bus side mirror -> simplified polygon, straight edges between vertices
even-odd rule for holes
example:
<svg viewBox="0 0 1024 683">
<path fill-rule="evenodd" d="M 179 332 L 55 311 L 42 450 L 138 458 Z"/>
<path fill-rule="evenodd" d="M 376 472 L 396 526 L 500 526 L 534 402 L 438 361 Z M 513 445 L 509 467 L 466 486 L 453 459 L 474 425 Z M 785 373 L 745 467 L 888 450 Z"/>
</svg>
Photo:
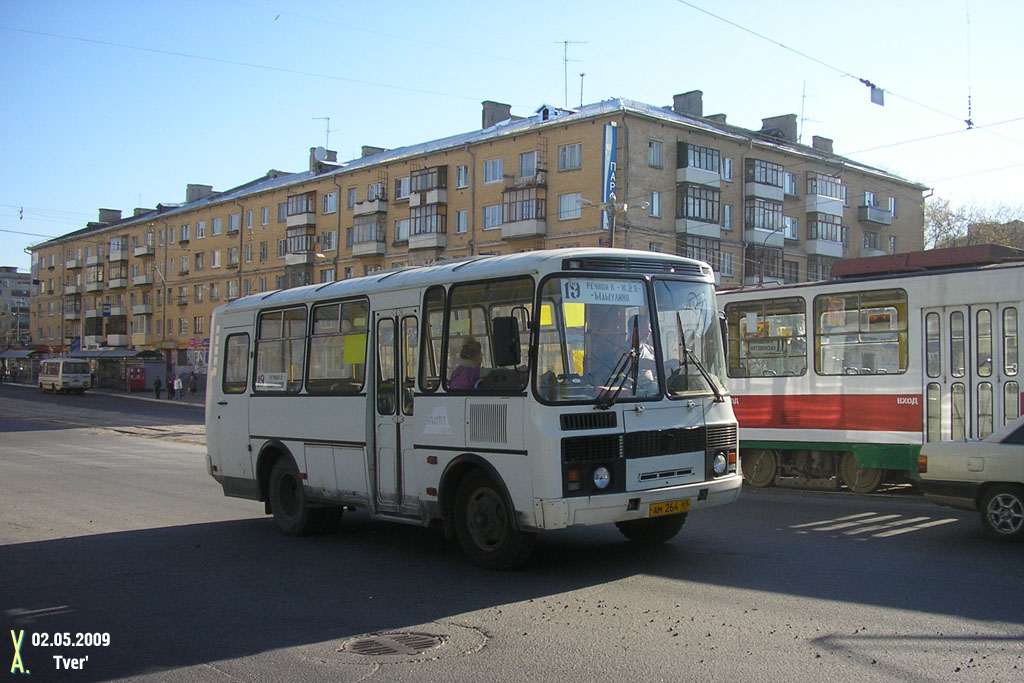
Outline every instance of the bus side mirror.
<svg viewBox="0 0 1024 683">
<path fill-rule="evenodd" d="M 723 353 L 727 361 L 728 359 L 729 350 L 728 335 L 728 329 L 727 320 L 724 311 L 719 311 L 718 315 L 722 341 L 723 349 Z"/>
<path fill-rule="evenodd" d="M 496 367 L 518 366 L 521 361 L 521 353 L 519 339 L 519 328 L 517 319 L 513 316 L 495 317 L 492 321 L 492 351 L 494 363 Z"/>
</svg>

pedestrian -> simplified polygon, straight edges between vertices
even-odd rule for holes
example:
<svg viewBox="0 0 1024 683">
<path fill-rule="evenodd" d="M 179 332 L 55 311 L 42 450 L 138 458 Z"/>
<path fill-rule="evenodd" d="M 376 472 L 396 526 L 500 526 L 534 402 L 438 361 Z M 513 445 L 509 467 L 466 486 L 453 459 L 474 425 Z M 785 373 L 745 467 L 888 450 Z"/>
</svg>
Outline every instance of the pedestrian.
<svg viewBox="0 0 1024 683">
<path fill-rule="evenodd" d="M 174 391 L 176 400 L 182 400 L 182 392 L 183 384 L 180 376 L 176 376 L 174 380 Z"/>
<path fill-rule="evenodd" d="M 165 383 L 166 391 L 166 398 L 169 400 L 173 400 L 174 396 L 173 395 L 173 382 L 172 377 L 168 376 Z"/>
<path fill-rule="evenodd" d="M 188 382 L 188 390 L 190 394 L 194 396 L 197 391 L 197 380 L 194 371 L 190 375 Z"/>
<path fill-rule="evenodd" d="M 161 393 L 163 385 L 161 380 L 158 376 L 153 383 L 153 387 L 156 399 L 161 399 Z"/>
</svg>

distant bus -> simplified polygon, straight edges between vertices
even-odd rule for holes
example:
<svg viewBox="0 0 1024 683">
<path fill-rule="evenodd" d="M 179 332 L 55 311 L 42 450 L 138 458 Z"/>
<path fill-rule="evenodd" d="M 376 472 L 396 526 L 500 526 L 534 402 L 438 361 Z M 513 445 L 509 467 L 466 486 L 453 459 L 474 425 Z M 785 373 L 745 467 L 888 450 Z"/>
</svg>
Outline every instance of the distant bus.
<svg viewBox="0 0 1024 683">
<path fill-rule="evenodd" d="M 635 543 L 663 543 L 680 531 L 688 512 L 735 501 L 740 493 L 736 422 L 725 386 L 722 326 L 717 312 L 713 273 L 707 264 L 674 256 L 616 249 L 567 249 L 478 257 L 246 297 L 214 310 L 206 419 L 209 469 L 227 495 L 263 501 L 282 531 L 298 535 L 334 526 L 343 509 L 364 508 L 375 518 L 420 525 L 440 524 L 478 565 L 509 569 L 527 560 L 538 531 L 612 522 Z"/>
<path fill-rule="evenodd" d="M 73 392 L 81 394 L 91 387 L 91 370 L 88 362 L 80 359 L 56 358 L 41 361 L 38 376 L 39 387 L 41 391 L 62 392 Z"/>
<path fill-rule="evenodd" d="M 916 472 L 918 455 L 923 442 L 982 438 L 1021 415 L 1020 323 L 1024 310 L 1024 262 L 937 268 L 768 288 L 748 288 L 718 293 L 728 321 L 728 381 L 739 422 L 745 481 L 752 486 L 769 486 L 782 476 L 796 481 L 831 480 L 862 494 L 876 490 L 884 481 L 908 481 Z"/>
</svg>

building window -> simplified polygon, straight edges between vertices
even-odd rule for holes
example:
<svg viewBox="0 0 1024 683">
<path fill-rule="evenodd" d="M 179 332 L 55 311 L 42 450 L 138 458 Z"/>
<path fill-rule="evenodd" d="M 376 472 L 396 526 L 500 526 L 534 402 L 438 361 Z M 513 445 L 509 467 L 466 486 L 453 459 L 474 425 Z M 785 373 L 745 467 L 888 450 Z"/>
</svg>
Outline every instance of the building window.
<svg viewBox="0 0 1024 683">
<path fill-rule="evenodd" d="M 367 201 L 371 202 L 379 199 L 382 200 L 386 199 L 385 190 L 383 183 L 372 183 L 367 186 Z"/>
<path fill-rule="evenodd" d="M 347 196 L 346 205 L 348 209 L 352 209 L 355 206 L 357 197 L 357 188 L 348 188 L 347 192 Z"/>
<path fill-rule="evenodd" d="M 239 261 L 239 247 L 230 247 L 227 251 L 227 260 L 226 264 L 228 267 L 237 266 Z"/>
<path fill-rule="evenodd" d="M 582 214 L 582 210 L 581 193 L 571 193 L 558 196 L 558 220 L 566 220 L 579 219 Z"/>
<path fill-rule="evenodd" d="M 790 240 L 799 240 L 798 231 L 798 219 L 794 217 L 783 216 L 783 230 L 784 238 Z"/>
<path fill-rule="evenodd" d="M 865 206 L 872 207 L 876 206 L 876 200 L 874 192 L 870 191 L 864 191 L 863 196 L 863 205 Z"/>
<path fill-rule="evenodd" d="M 206 234 L 206 221 L 197 221 L 196 226 L 196 238 L 201 239 L 205 238 Z"/>
<path fill-rule="evenodd" d="M 558 170 L 562 171 L 578 169 L 582 167 L 582 143 L 576 143 L 558 147 Z"/>
<path fill-rule="evenodd" d="M 538 187 L 527 187 L 516 190 L 509 190 L 504 193 L 503 208 L 503 222 L 506 223 L 543 218 L 545 214 L 545 199 L 537 197 Z"/>
<path fill-rule="evenodd" d="M 282 223 L 287 221 L 288 211 L 288 202 L 283 202 L 279 204 L 278 203 L 277 222 Z"/>
<path fill-rule="evenodd" d="M 237 233 L 240 229 L 241 213 L 236 213 L 234 214 L 230 214 L 229 217 L 228 233 Z"/>
<path fill-rule="evenodd" d="M 337 210 L 337 192 L 331 192 L 323 195 L 322 200 L 322 213 L 325 214 L 335 213 Z"/>
<path fill-rule="evenodd" d="M 279 239 L 277 242 L 277 258 L 284 258 L 287 253 L 287 244 L 286 239 Z"/>
<path fill-rule="evenodd" d="M 203 333 L 203 324 L 204 316 L 195 316 L 193 320 L 193 334 L 198 335 Z"/>
<path fill-rule="evenodd" d="M 696 168 L 718 173 L 720 169 L 720 152 L 716 149 L 699 146 L 679 141 L 677 145 L 677 168 Z"/>
<path fill-rule="evenodd" d="M 756 198 L 748 198 L 745 203 L 745 227 L 774 231 L 780 228 L 782 220 L 782 203 L 778 202 Z"/>
<path fill-rule="evenodd" d="M 217 268 L 221 267 L 221 250 L 216 250 L 211 251 L 210 268 Z"/>
<path fill-rule="evenodd" d="M 865 231 L 863 237 L 863 247 L 866 249 L 878 249 L 878 233 L 869 231 Z"/>
<path fill-rule="evenodd" d="M 468 166 L 464 165 L 460 165 L 456 167 L 456 188 L 464 188 L 468 186 Z"/>
<path fill-rule="evenodd" d="M 463 209 L 456 212 L 456 220 L 455 231 L 457 234 L 466 233 L 468 230 L 468 210 Z"/>
<path fill-rule="evenodd" d="M 724 157 L 721 161 L 721 176 L 724 181 L 733 181 L 733 170 L 734 162 L 732 158 L 728 157 Z"/>
<path fill-rule="evenodd" d="M 225 283 L 226 292 L 226 296 L 228 300 L 232 300 L 238 298 L 238 282 L 235 280 L 230 280 Z"/>
<path fill-rule="evenodd" d="M 783 261 L 783 279 L 785 283 L 795 283 L 799 282 L 799 266 L 798 262 L 792 261 Z"/>
<path fill-rule="evenodd" d="M 797 188 L 797 181 L 796 174 L 787 172 L 784 172 L 784 191 L 785 195 L 793 196 L 797 196 L 798 193 Z"/>
<path fill-rule="evenodd" d="M 536 176 L 538 168 L 538 151 L 531 151 L 520 154 L 520 167 L 519 176 L 522 178 L 531 178 Z"/>
<path fill-rule="evenodd" d="M 268 254 L 268 243 L 265 241 L 261 241 L 259 247 L 259 258 L 261 262 L 266 261 Z"/>
<path fill-rule="evenodd" d="M 269 222 L 269 207 L 261 207 L 261 225 L 266 226 Z"/>
<path fill-rule="evenodd" d="M 663 142 L 653 140 L 649 141 L 648 158 L 648 163 L 650 167 L 659 168 L 663 168 Z"/>
<path fill-rule="evenodd" d="M 693 184 L 682 184 L 677 187 L 677 218 L 683 218 L 710 223 L 719 223 L 720 191 L 711 187 Z"/>
<path fill-rule="evenodd" d="M 502 224 L 503 207 L 500 205 L 485 206 L 483 209 L 483 229 L 485 230 L 500 227 Z"/>
<path fill-rule="evenodd" d="M 251 244 L 245 244 L 244 247 L 244 253 L 243 251 L 245 263 L 252 263 L 253 257 L 253 250 Z"/>
<path fill-rule="evenodd" d="M 447 185 L 447 166 L 435 166 L 414 171 L 411 175 L 410 180 L 410 191 L 423 192 L 436 189 L 446 189 Z"/>
<path fill-rule="evenodd" d="M 193 290 L 193 298 L 196 303 L 200 303 L 203 302 L 204 296 L 204 291 L 205 285 L 194 285 Z"/>
<path fill-rule="evenodd" d="M 808 172 L 807 177 L 807 195 L 817 195 L 837 199 L 846 199 L 846 192 L 839 178 L 815 172 Z"/>
<path fill-rule="evenodd" d="M 336 238 L 337 232 L 332 230 L 333 231 L 327 231 L 321 234 L 320 243 L 322 251 L 332 251 L 336 250 L 337 246 Z"/>
<path fill-rule="evenodd" d="M 761 245 L 747 244 L 744 262 L 744 275 L 749 278 L 755 278 L 759 282 L 763 282 L 765 278 L 779 279 L 782 275 L 782 262 L 783 250 L 779 248 L 769 247 Z"/>
<path fill-rule="evenodd" d="M 783 166 L 779 164 L 757 159 L 747 159 L 745 163 L 746 165 L 746 181 L 768 185 L 781 188 L 783 187 Z"/>
<path fill-rule="evenodd" d="M 412 235 L 435 234 L 442 234 L 446 233 L 447 204 L 430 204 L 412 208 L 409 227 Z"/>
<path fill-rule="evenodd" d="M 807 240 L 825 240 L 835 242 L 841 242 L 843 238 L 841 220 L 839 216 L 821 213 L 811 213 L 807 215 L 809 217 Z"/>
<path fill-rule="evenodd" d="M 319 282 L 322 284 L 330 283 L 335 281 L 335 268 L 329 268 L 320 270 L 319 275 Z"/>
<path fill-rule="evenodd" d="M 394 239 L 395 243 L 407 242 L 409 237 L 409 231 L 410 219 L 399 219 L 394 222 Z"/>
<path fill-rule="evenodd" d="M 720 240 L 709 238 L 691 236 L 686 237 L 686 257 L 693 258 L 708 263 L 714 270 L 719 271 L 720 255 Z"/>
<path fill-rule="evenodd" d="M 220 298 L 220 290 L 219 283 L 212 283 L 209 285 L 210 301 L 218 301 Z"/>
<path fill-rule="evenodd" d="M 721 260 L 721 270 L 720 272 L 723 277 L 734 277 L 734 258 L 733 254 L 726 252 L 721 252 L 720 256 Z"/>
<path fill-rule="evenodd" d="M 246 228 L 250 230 L 253 226 L 253 210 L 246 210 Z"/>
<path fill-rule="evenodd" d="M 889 197 L 889 211 L 892 218 L 896 218 L 897 216 L 896 201 L 896 197 Z"/>
<path fill-rule="evenodd" d="M 488 183 L 499 182 L 503 180 L 503 159 L 499 158 L 497 159 L 485 160 L 484 165 L 484 183 Z"/>
<path fill-rule="evenodd" d="M 408 199 L 410 192 L 410 176 L 395 179 L 395 183 L 394 200 L 399 200 Z"/>
<path fill-rule="evenodd" d="M 722 217 L 721 224 L 722 229 L 727 230 L 733 230 L 733 225 L 732 210 L 733 208 L 731 204 L 721 204 L 721 213 Z"/>
<path fill-rule="evenodd" d="M 195 270 L 200 271 L 204 269 L 205 265 L 205 252 L 198 252 L 194 254 L 195 262 Z"/>
<path fill-rule="evenodd" d="M 656 191 L 651 191 L 648 195 L 648 216 L 653 217 L 660 218 L 662 214 L 661 211 L 661 193 Z"/>
<path fill-rule="evenodd" d="M 889 236 L 888 253 L 892 254 L 896 253 L 896 240 L 897 240 L 896 236 Z"/>
<path fill-rule="evenodd" d="M 369 215 L 356 217 L 354 223 L 354 241 L 358 244 L 381 242 L 385 241 L 385 218 L 384 214 L 378 213 Z"/>
<path fill-rule="evenodd" d="M 212 218 L 211 231 L 211 236 L 219 236 L 222 232 L 222 220 L 220 217 Z"/>
</svg>

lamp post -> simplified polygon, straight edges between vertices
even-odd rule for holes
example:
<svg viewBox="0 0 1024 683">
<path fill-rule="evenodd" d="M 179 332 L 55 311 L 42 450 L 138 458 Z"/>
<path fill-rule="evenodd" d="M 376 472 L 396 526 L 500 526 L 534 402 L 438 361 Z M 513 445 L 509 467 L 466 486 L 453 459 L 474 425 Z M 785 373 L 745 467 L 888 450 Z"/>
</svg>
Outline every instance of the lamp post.
<svg viewBox="0 0 1024 683">
<path fill-rule="evenodd" d="M 760 253 L 759 265 L 758 272 L 759 276 L 758 281 L 758 286 L 763 288 L 764 280 L 765 260 L 765 256 L 767 241 L 776 233 L 780 232 L 785 229 L 777 227 L 771 230 L 762 242 L 762 249 Z"/>
<path fill-rule="evenodd" d="M 581 198 L 576 202 L 578 206 L 584 205 L 593 206 L 608 212 L 609 218 L 609 247 L 615 247 L 616 216 L 620 212 L 624 214 L 630 209 L 629 201 L 617 202 L 615 193 L 610 193 L 608 202 L 597 203 Z M 634 204 L 633 207 L 646 208 L 650 207 L 650 202 L 643 201 L 638 204 Z M 628 242 L 623 246 L 628 248 Z"/>
</svg>

